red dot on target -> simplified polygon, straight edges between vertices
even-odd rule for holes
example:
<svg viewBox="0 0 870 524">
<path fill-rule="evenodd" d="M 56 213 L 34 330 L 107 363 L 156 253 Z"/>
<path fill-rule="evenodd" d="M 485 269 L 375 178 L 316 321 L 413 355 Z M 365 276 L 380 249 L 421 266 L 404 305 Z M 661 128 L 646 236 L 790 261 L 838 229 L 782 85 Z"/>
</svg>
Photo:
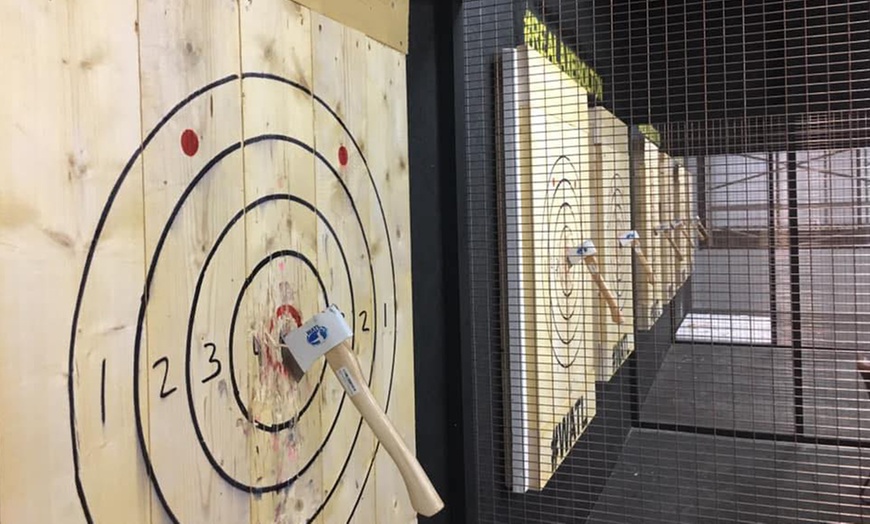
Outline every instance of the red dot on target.
<svg viewBox="0 0 870 524">
<path fill-rule="evenodd" d="M 195 131 L 191 129 L 186 129 L 181 136 L 181 146 L 184 153 L 188 156 L 192 157 L 197 153 L 199 146 L 199 138 Z"/>
<path fill-rule="evenodd" d="M 346 166 L 348 162 L 348 152 L 345 146 L 341 145 L 343 146 L 340 146 L 338 152 L 338 156 L 339 162 L 341 166 Z"/>
</svg>

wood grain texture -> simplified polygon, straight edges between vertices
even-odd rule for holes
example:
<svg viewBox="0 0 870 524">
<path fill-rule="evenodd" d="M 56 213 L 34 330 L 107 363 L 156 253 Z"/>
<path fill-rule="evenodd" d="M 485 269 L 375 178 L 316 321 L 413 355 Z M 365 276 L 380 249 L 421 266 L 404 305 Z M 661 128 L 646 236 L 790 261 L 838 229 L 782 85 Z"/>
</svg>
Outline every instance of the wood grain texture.
<svg viewBox="0 0 870 524">
<path fill-rule="evenodd" d="M 400 53 L 372 39 L 368 39 L 366 50 L 368 88 L 367 97 L 367 138 L 371 145 L 366 150 L 373 179 L 380 192 L 381 204 L 369 201 L 369 213 L 373 227 L 385 218 L 374 211 L 376 206 L 383 206 L 388 226 L 389 245 L 379 247 L 392 252 L 393 265 L 378 264 L 382 282 L 388 279 L 388 270 L 396 275 L 395 303 L 387 305 L 385 333 L 395 338 L 395 360 L 379 360 L 374 372 L 376 376 L 392 378 L 373 381 L 376 398 L 388 399 L 385 408 L 401 437 L 412 452 L 416 449 L 414 396 L 402 392 L 414 391 L 413 314 L 411 270 L 411 252 L 409 184 L 410 169 L 408 151 L 407 109 L 405 95 L 407 91 L 405 57 Z M 383 449 L 378 449 L 373 471 L 374 483 L 369 489 L 374 498 L 376 509 L 375 522 L 415 522 L 415 514 L 398 471 L 390 458 Z M 391 394 L 384 387 L 393 382 Z M 360 524 L 368 521 L 356 518 Z"/>
<path fill-rule="evenodd" d="M 629 163 L 629 130 L 625 124 L 604 108 L 597 107 L 592 110 L 592 118 L 595 129 L 593 146 L 594 168 L 592 172 L 592 181 L 595 204 L 596 241 L 602 274 L 609 284 L 624 318 L 623 324 L 616 324 L 601 308 L 596 308 L 596 336 L 595 340 L 597 379 L 608 381 L 634 349 L 634 309 L 633 302 L 632 247 L 620 245 L 619 237 L 631 230 Z"/>
<path fill-rule="evenodd" d="M 260 268 L 246 295 L 244 329 L 236 328 L 235 346 L 249 349 L 235 352 L 242 364 L 244 388 L 252 419 L 272 428 L 294 421 L 282 429 L 267 431 L 256 424 L 249 429 L 248 442 L 250 477 L 262 479 L 264 484 L 276 485 L 300 476 L 286 488 L 251 498 L 251 523 L 302 522 L 314 515 L 324 500 L 322 470 L 316 458 L 325 433 L 320 414 L 324 407 L 318 384 L 326 369 L 321 361 L 298 383 L 282 367 L 278 337 L 327 306 L 326 298 L 342 301 L 330 283 L 322 290 L 314 268 L 320 269 L 318 219 L 314 212 L 290 196 L 316 206 L 317 198 L 313 151 L 282 139 L 260 140 L 264 137 L 291 137 L 306 145 L 314 144 L 313 100 L 309 91 L 313 81 L 310 11 L 291 2 L 269 0 L 241 4 L 241 65 L 243 72 L 274 76 L 267 79 L 252 75 L 242 80 L 244 142 L 255 142 L 243 148 L 245 206 L 256 206 L 245 216 L 245 253 L 247 274 Z M 261 350 L 257 355 L 250 349 L 255 340 Z M 312 459 L 315 464 L 302 471 Z"/>
<path fill-rule="evenodd" d="M 299 3 L 308 7 L 313 11 L 324 15 L 371 38 L 376 41 L 383 43 L 404 54 L 408 52 L 408 32 L 409 0 L 343 0 L 339 2 L 332 0 L 299 0 Z"/>
<path fill-rule="evenodd" d="M 217 250 L 202 284 L 199 303 L 191 310 L 200 272 L 222 229 L 244 205 L 243 160 L 237 146 L 242 138 L 240 88 L 236 82 L 211 91 L 207 98 L 198 98 L 175 114 L 144 152 L 145 244 L 147 263 L 155 266 L 146 316 L 148 342 L 142 369 L 147 375 L 142 394 L 149 413 L 148 451 L 163 504 L 154 503 L 156 513 L 171 512 L 179 521 L 242 522 L 249 520 L 250 507 L 247 494 L 220 480 L 214 465 L 208 461 L 200 439 L 229 476 L 246 482 L 247 444 L 243 425 L 231 394 L 218 395 L 218 389 L 227 376 L 203 383 L 215 370 L 213 359 L 226 363 L 228 355 L 227 332 L 238 291 L 246 276 L 244 228 L 233 228 Z M 143 128 L 152 129 L 180 100 L 217 79 L 239 74 L 239 14 L 236 2 L 214 4 L 205 0 L 193 0 L 182 3 L 160 0 L 140 3 L 140 40 Z M 199 144 L 195 154 L 181 147 L 181 136 L 188 130 L 197 135 Z M 203 431 L 197 436 L 190 418 L 198 416 Z M 184 356 L 189 335 L 190 356 Z"/>
<path fill-rule="evenodd" d="M 676 280 L 677 266 L 679 262 L 679 257 L 675 248 L 679 248 L 679 239 L 674 230 L 670 229 L 674 216 L 674 180 L 673 161 L 670 155 L 663 151 L 659 151 L 658 168 L 659 200 L 659 216 L 658 225 L 663 228 L 660 235 L 662 279 L 659 288 L 662 305 L 666 307 L 674 296 L 674 288 Z"/>
<path fill-rule="evenodd" d="M 535 332 L 534 287 L 526 284 L 533 281 L 531 274 L 534 268 L 532 207 L 526 204 L 531 191 L 531 179 L 527 175 L 531 170 L 531 149 L 529 132 L 529 84 L 524 50 L 511 48 L 503 51 L 500 57 L 498 92 L 500 104 L 498 126 L 502 138 L 501 142 L 502 154 L 499 158 L 499 228 L 502 301 L 504 305 L 502 316 L 502 334 L 507 349 L 503 364 L 510 385 L 504 392 L 505 402 L 511 407 L 505 411 L 505 427 L 509 429 L 505 438 L 508 475 L 506 481 L 512 491 L 521 493 L 528 490 L 532 477 L 530 471 L 533 445 L 537 449 L 537 439 L 533 440 L 533 420 L 538 420 L 533 408 L 537 403 L 536 391 L 533 386 L 537 368 L 537 363 L 533 353 Z"/>
<path fill-rule="evenodd" d="M 591 205 L 589 130 L 585 91 L 535 51 L 519 48 L 515 71 L 520 82 L 527 83 L 528 101 L 528 123 L 519 121 L 518 133 L 529 136 L 529 154 L 528 171 L 517 175 L 529 178 L 529 191 L 516 195 L 515 189 L 509 189 L 518 207 L 525 207 L 528 218 L 527 230 L 516 235 L 521 238 L 527 235 L 531 263 L 522 267 L 521 285 L 527 286 L 525 310 L 532 311 L 530 324 L 522 328 L 529 333 L 520 345 L 511 347 L 511 353 L 525 350 L 525 394 L 510 396 L 525 405 L 528 462 L 512 460 L 514 469 L 528 470 L 528 479 L 512 474 L 513 490 L 542 489 L 594 414 L 595 355 L 592 349 L 595 316 L 591 313 L 596 304 L 592 279 L 584 264 L 569 265 L 567 251 L 592 238 L 594 214 Z M 524 254 L 508 252 L 507 257 L 518 256 L 525 262 Z M 522 428 L 512 427 L 512 432 L 524 433 Z"/>
<path fill-rule="evenodd" d="M 367 114 L 366 41 L 364 35 L 319 14 L 312 14 L 312 29 L 314 57 L 314 91 L 347 127 L 347 132 L 335 123 L 335 118 L 322 107 L 314 107 L 316 149 L 336 164 L 338 179 L 321 163 L 317 164 L 317 205 L 333 222 L 350 259 L 353 287 L 354 309 L 344 306 L 356 319 L 354 346 L 366 379 L 370 384 L 378 401 L 383 402 L 384 398 L 374 385 L 385 377 L 373 377 L 374 349 L 381 347 L 381 308 L 375 301 L 378 279 L 372 277 L 370 262 L 387 254 L 374 252 L 370 236 L 372 230 L 370 184 L 364 159 L 369 145 L 366 123 Z M 355 449 L 353 454 L 342 453 L 323 457 L 324 482 L 329 486 L 334 478 L 337 483 L 323 514 L 324 522 L 346 521 L 352 516 L 363 521 L 374 521 L 374 498 L 364 488 L 369 488 L 367 481 L 368 465 L 374 456 L 376 440 L 348 399 L 344 397 L 341 385 L 332 374 L 324 383 L 330 402 L 343 407 L 333 438 L 340 437 L 344 443 L 339 449 Z M 345 166 L 339 165 L 339 151 L 343 146 L 348 153 Z M 341 183 L 353 197 L 354 211 Z M 361 145 L 361 151 L 356 150 L 351 137 Z M 363 319 L 369 331 L 362 332 Z M 360 233 L 360 226 L 366 233 L 365 239 Z M 357 224 L 357 214 L 362 224 Z"/>
<path fill-rule="evenodd" d="M 635 217 L 636 225 L 646 255 L 654 269 L 655 279 L 654 284 L 645 278 L 641 279 L 638 286 L 638 293 L 636 319 L 638 329 L 649 330 L 661 314 L 662 305 L 659 287 L 663 279 L 663 263 L 661 259 L 661 246 L 663 241 L 656 229 L 660 220 L 659 183 L 659 151 L 656 145 L 633 128 L 631 146 L 634 178 L 633 197 L 636 201 L 637 216 Z"/>
<path fill-rule="evenodd" d="M 86 522 L 75 485 L 68 388 L 71 327 L 84 265 L 107 196 L 140 140 L 139 88 L 135 25 L 136 2 L 0 2 L 0 63 L 6 72 L 0 104 L 0 333 L 3 361 L 0 378 L 0 522 Z M 101 258 L 93 267 L 78 325 L 74 388 L 79 422 L 76 433 L 82 478 L 96 489 L 88 490 L 91 514 L 128 510 L 132 513 L 124 522 L 149 522 L 148 483 L 139 466 L 134 422 L 124 410 L 131 397 L 130 348 L 135 327 L 129 320 L 137 311 L 143 275 L 141 165 L 131 167 L 128 182 L 116 195 L 115 206 L 125 211 L 106 224 L 97 249 Z M 109 358 L 106 369 L 107 385 L 104 425 L 101 407 L 102 359 Z M 111 466 L 115 477 L 102 475 Z"/>
<path fill-rule="evenodd" d="M 299 383 L 290 377 L 279 358 L 278 335 L 333 302 L 346 312 L 355 329 L 354 347 L 377 402 L 386 408 L 403 439 L 414 447 L 413 350 L 404 54 L 295 3 L 276 0 L 252 2 L 188 0 L 99 3 L 86 1 L 0 5 L 0 16 L 11 25 L 0 32 L 0 64 L 14 74 L 3 83 L 10 95 L 0 102 L 0 167 L 0 345 L 5 349 L 0 388 L 0 522 L 115 523 L 415 522 L 402 479 L 322 361 Z"/>
<path fill-rule="evenodd" d="M 696 254 L 699 244 L 699 239 L 697 229 L 694 225 L 694 220 L 697 214 L 696 173 L 692 171 L 688 165 L 684 165 L 683 171 L 681 174 L 684 180 L 685 194 L 685 208 L 684 213 L 687 231 L 691 239 L 687 262 L 688 262 L 687 278 L 691 276 L 694 270 Z"/>
</svg>

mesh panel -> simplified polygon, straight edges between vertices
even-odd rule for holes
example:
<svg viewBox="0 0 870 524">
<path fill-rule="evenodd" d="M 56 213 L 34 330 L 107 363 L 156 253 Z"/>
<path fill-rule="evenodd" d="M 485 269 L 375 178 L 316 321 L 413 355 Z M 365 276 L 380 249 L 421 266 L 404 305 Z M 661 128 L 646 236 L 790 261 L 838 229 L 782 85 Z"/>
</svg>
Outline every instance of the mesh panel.
<svg viewBox="0 0 870 524">
<path fill-rule="evenodd" d="M 870 1 L 681 2 L 468 0 L 461 7 L 464 140 L 463 235 L 465 348 L 471 367 L 469 453 L 471 514 L 479 522 L 861 522 L 870 515 L 868 446 L 870 442 L 870 152 L 868 117 L 870 80 Z"/>
</svg>

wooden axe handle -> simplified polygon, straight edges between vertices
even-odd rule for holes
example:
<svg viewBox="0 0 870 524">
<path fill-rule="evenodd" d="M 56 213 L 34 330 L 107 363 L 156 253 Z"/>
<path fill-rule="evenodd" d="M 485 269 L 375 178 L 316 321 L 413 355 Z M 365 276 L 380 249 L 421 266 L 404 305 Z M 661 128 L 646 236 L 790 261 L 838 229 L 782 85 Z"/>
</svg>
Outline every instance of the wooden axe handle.
<svg viewBox="0 0 870 524">
<path fill-rule="evenodd" d="M 667 240 L 674 251 L 679 261 L 683 261 L 684 257 L 681 251 L 673 239 L 672 235 L 665 235 Z"/>
<path fill-rule="evenodd" d="M 623 324 L 623 317 L 618 305 L 617 301 L 604 280 L 599 271 L 597 263 L 593 255 L 589 255 L 584 258 L 584 262 L 586 263 L 594 282 L 596 283 L 602 297 L 609 307 L 612 319 L 615 324 Z"/>
<path fill-rule="evenodd" d="M 692 240 L 691 236 L 688 231 L 688 227 L 682 226 L 678 229 L 680 229 L 681 233 L 686 240 L 691 244 Z"/>
<path fill-rule="evenodd" d="M 444 506 L 443 502 L 423 469 L 370 391 L 364 379 L 357 359 L 350 349 L 350 338 L 325 353 L 327 361 L 338 377 L 349 397 L 373 432 L 395 463 L 405 483 L 414 510 L 427 517 L 438 513 Z"/>
<path fill-rule="evenodd" d="M 699 233 L 701 240 L 705 242 L 708 240 L 709 236 L 706 229 L 699 219 L 696 223 L 697 229 Z"/>
<path fill-rule="evenodd" d="M 649 260 L 644 253 L 639 243 L 636 241 L 634 242 L 633 249 L 643 270 L 650 284 L 655 284 L 655 274 Z"/>
</svg>

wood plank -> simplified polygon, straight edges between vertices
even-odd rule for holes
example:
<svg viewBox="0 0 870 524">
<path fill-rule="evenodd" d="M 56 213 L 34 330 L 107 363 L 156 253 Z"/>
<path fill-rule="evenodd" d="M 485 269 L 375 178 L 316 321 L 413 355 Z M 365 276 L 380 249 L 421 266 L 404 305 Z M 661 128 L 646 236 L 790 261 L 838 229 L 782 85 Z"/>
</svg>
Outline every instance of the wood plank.
<svg viewBox="0 0 870 524">
<path fill-rule="evenodd" d="M 505 410 L 507 421 L 506 450 L 508 475 L 507 482 L 512 491 L 521 493 L 528 490 L 531 478 L 531 457 L 537 454 L 537 439 L 533 438 L 533 428 L 538 420 L 534 408 L 537 402 L 535 383 L 537 361 L 534 357 L 534 287 L 526 283 L 533 282 L 534 261 L 532 208 L 524 203 L 531 193 L 531 179 L 527 175 L 531 170 L 531 149 L 529 129 L 529 87 L 527 62 L 525 52 L 517 49 L 505 49 L 501 56 L 500 109 L 499 130 L 501 134 L 503 155 L 500 159 L 500 208 L 499 212 L 501 277 L 504 308 L 502 323 L 507 356 L 504 365 L 510 382 L 504 397 L 509 409 Z"/>
<path fill-rule="evenodd" d="M 642 278 L 638 287 L 638 308 L 636 321 L 639 329 L 649 330 L 661 314 L 662 306 L 658 291 L 662 276 L 662 263 L 660 259 L 661 245 L 660 236 L 656 230 L 659 219 L 658 180 L 658 147 L 634 128 L 632 128 L 632 159 L 635 182 L 633 189 L 633 197 L 637 203 L 636 229 L 639 233 L 644 252 L 651 263 L 655 277 L 655 283 L 651 283 L 648 279 Z"/>
<path fill-rule="evenodd" d="M 375 376 L 392 377 L 387 381 L 373 381 L 373 389 L 378 399 L 389 399 L 387 413 L 411 451 L 416 450 L 414 380 L 414 345 L 411 258 L 408 139 L 406 95 L 407 90 L 404 55 L 369 38 L 367 44 L 367 76 L 369 84 L 367 99 L 368 141 L 377 136 L 377 147 L 368 148 L 368 161 L 375 183 L 379 190 L 389 228 L 393 267 L 383 264 L 377 266 L 380 281 L 387 281 L 394 267 L 396 279 L 395 303 L 388 305 L 384 345 L 394 336 L 396 341 L 395 359 L 378 359 Z M 362 514 L 356 517 L 356 522 L 416 522 L 416 516 L 402 479 L 390 456 L 381 448 L 376 455 L 374 484 L 369 479 L 367 495 L 375 500 L 375 520 L 366 520 Z M 368 200 L 372 229 L 382 220 L 376 202 Z"/>
<path fill-rule="evenodd" d="M 589 379 L 594 379 L 592 340 L 594 317 L 588 313 L 592 307 L 593 285 L 586 268 L 581 265 L 569 267 L 566 249 L 577 247 L 592 236 L 591 205 L 589 181 L 588 120 L 585 91 L 537 52 L 529 49 L 527 53 L 529 77 L 531 168 L 532 191 L 526 204 L 531 206 L 534 226 L 533 246 L 535 261 L 533 276 L 529 282 L 534 284 L 535 338 L 534 357 L 537 361 L 535 383 L 537 397 L 535 437 L 538 441 L 530 486 L 535 489 L 543 488 L 585 427 L 574 428 L 591 418 L 590 409 L 594 406 Z M 559 108 L 565 106 L 572 110 L 563 112 Z"/>
<path fill-rule="evenodd" d="M 75 2 L 3 2 L 0 6 L 0 62 L 7 73 L 0 108 L 0 277 L 0 347 L 4 348 L 0 379 L 0 522 L 78 523 L 87 521 L 76 490 L 71 437 L 69 383 L 71 331 L 76 333 L 72 380 L 81 481 L 90 515 L 102 522 L 148 523 L 148 483 L 139 466 L 135 426 L 131 413 L 132 381 L 129 364 L 143 274 L 141 166 L 132 166 L 103 228 L 75 331 L 71 327 L 88 249 L 112 188 L 140 141 L 139 91 L 135 25 L 137 5 L 129 0 L 109 3 L 86 0 Z M 108 395 L 100 396 L 105 358 Z"/>
<path fill-rule="evenodd" d="M 344 0 L 337 2 L 330 0 L 299 0 L 299 3 L 308 7 L 313 11 L 324 15 L 346 26 L 356 30 L 403 53 L 408 53 L 408 34 L 409 0 Z"/>
<path fill-rule="evenodd" d="M 692 232 L 690 228 L 689 216 L 688 191 L 688 180 L 684 160 L 683 158 L 676 158 L 675 177 L 674 179 L 676 188 L 674 193 L 676 202 L 676 212 L 677 220 L 681 221 L 681 229 L 677 233 L 677 237 L 678 243 L 684 255 L 684 260 L 679 263 L 679 272 L 677 280 L 677 288 L 681 287 L 686 280 L 690 271 L 691 265 L 693 258 L 693 251 L 694 247 L 692 242 L 686 238 L 686 232 L 691 239 Z"/>
<path fill-rule="evenodd" d="M 671 231 L 666 228 L 671 222 L 673 216 L 672 201 L 672 162 L 670 156 L 664 151 L 659 150 L 658 164 L 659 212 L 657 227 L 664 228 L 659 230 L 660 247 L 661 277 L 659 288 L 659 295 L 663 307 L 667 306 L 673 297 L 674 277 L 677 261 L 677 255 L 668 239 L 676 240 Z"/>
<path fill-rule="evenodd" d="M 688 206 L 687 215 L 690 220 L 695 220 L 698 215 L 697 195 L 697 171 L 690 169 L 687 165 L 687 176 Z M 692 244 L 693 246 L 691 264 L 690 275 L 694 273 L 697 260 L 697 252 L 700 246 L 700 241 L 696 227 L 691 227 Z"/>
<path fill-rule="evenodd" d="M 246 274 L 244 221 L 231 228 L 218 247 L 217 238 L 244 204 L 240 87 L 237 79 L 208 90 L 174 113 L 143 152 L 144 172 L 146 255 L 149 266 L 154 268 L 146 317 L 148 344 L 141 360 L 143 408 L 149 410 L 148 450 L 155 477 L 155 515 L 163 515 L 162 505 L 177 521 L 247 522 L 250 514 L 249 492 L 230 483 L 249 484 L 246 424 L 229 391 L 229 332 L 234 304 Z M 143 127 L 148 130 L 163 120 L 174 105 L 211 83 L 239 73 L 239 14 L 236 2 L 216 4 L 202 0 L 181 3 L 159 0 L 140 4 L 139 21 Z M 200 433 L 195 432 L 194 419 L 199 421 Z M 186 355 L 189 324 L 190 353 Z M 191 306 L 198 289 L 198 302 Z"/>
<path fill-rule="evenodd" d="M 303 322 L 327 306 L 326 297 L 312 268 L 320 269 L 316 213 L 294 198 L 315 206 L 317 197 L 313 155 L 314 131 L 312 100 L 311 23 L 308 9 L 291 2 L 268 0 L 245 5 L 241 11 L 242 70 L 250 75 L 243 80 L 244 141 L 253 143 L 244 149 L 246 206 L 255 206 L 246 216 L 246 263 L 248 273 L 259 270 L 248 291 L 251 298 L 245 302 L 246 330 L 236 330 L 237 347 L 250 347 L 255 337 L 261 352 L 243 352 L 244 388 L 250 400 L 250 414 L 259 422 L 248 438 L 251 478 L 263 479 L 260 483 L 281 488 L 251 499 L 251 522 L 304 522 L 316 514 L 323 500 L 322 471 L 317 456 L 324 437 L 320 414 L 322 407 L 319 383 L 325 370 L 323 361 L 310 370 L 299 384 L 285 373 L 276 341 L 280 334 L 297 326 L 296 317 Z M 287 139 L 297 140 L 309 148 L 292 142 Z M 331 292 L 329 298 L 341 300 Z"/>
<path fill-rule="evenodd" d="M 379 403 L 385 402 L 375 385 L 388 378 L 372 370 L 376 358 L 386 357 L 385 339 L 382 327 L 384 320 L 380 303 L 385 292 L 379 285 L 381 276 L 373 271 L 383 262 L 389 263 L 384 252 L 377 250 L 380 238 L 369 215 L 375 202 L 364 158 L 369 152 L 366 103 L 369 84 L 366 62 L 366 41 L 364 35 L 322 15 L 312 13 L 312 29 L 314 60 L 314 93 L 323 103 L 314 104 L 315 138 L 317 150 L 333 167 L 321 162 L 316 163 L 317 183 L 317 207 L 331 220 L 350 262 L 349 279 L 353 286 L 353 301 L 340 304 L 355 321 L 354 351 Z M 325 454 L 322 462 L 324 489 L 329 489 L 328 502 L 323 510 L 323 522 L 345 522 L 352 516 L 358 522 L 374 522 L 374 500 L 365 489 L 375 480 L 369 477 L 369 466 L 374 459 L 376 440 L 332 374 L 324 381 L 329 405 L 341 408 L 335 430 L 329 441 L 334 452 Z M 340 260 L 325 253 L 325 243 L 320 241 L 321 271 L 335 270 L 336 285 L 347 280 L 345 276 L 339 277 Z M 324 425 L 331 423 L 332 415 L 326 409 L 323 420 Z M 323 237 L 326 233 L 320 226 L 318 236 Z M 339 124 L 339 120 L 347 127 L 347 132 Z"/>
<path fill-rule="evenodd" d="M 597 379 L 607 381 L 612 377 L 634 349 L 634 324 L 632 256 L 631 248 L 621 246 L 619 237 L 631 230 L 629 164 L 629 133 L 626 125 L 603 107 L 595 107 L 594 112 L 596 162 L 593 177 L 597 231 L 595 241 L 599 251 L 599 260 L 602 273 L 617 301 L 623 316 L 623 324 L 615 324 L 610 311 L 602 307 L 597 307 L 596 353 Z"/>
</svg>

